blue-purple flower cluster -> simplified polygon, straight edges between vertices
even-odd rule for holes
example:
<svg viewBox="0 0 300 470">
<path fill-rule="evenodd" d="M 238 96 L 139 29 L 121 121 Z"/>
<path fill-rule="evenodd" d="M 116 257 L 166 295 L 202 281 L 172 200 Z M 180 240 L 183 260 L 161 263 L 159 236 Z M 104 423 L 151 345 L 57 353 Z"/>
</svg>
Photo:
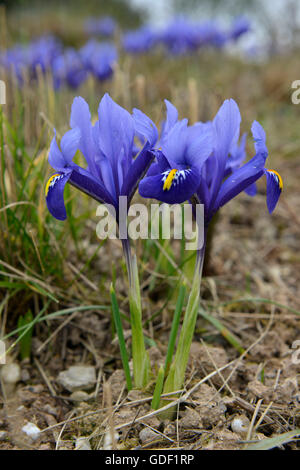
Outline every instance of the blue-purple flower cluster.
<svg viewBox="0 0 300 470">
<path fill-rule="evenodd" d="M 52 36 L 44 36 L 26 45 L 17 45 L 10 49 L 4 52 L 0 56 L 0 65 L 13 74 L 17 78 L 19 85 L 22 85 L 26 76 L 30 80 L 37 79 L 39 68 L 43 74 L 47 71 L 51 73 L 54 88 L 57 89 L 65 85 L 75 89 L 77 88 L 91 75 L 102 81 L 108 79 L 112 76 L 114 67 L 118 59 L 117 49 L 112 43 L 106 42 L 99 42 L 95 40 L 90 40 L 82 47 L 79 50 L 74 48 L 64 48 L 58 40 Z"/>
<path fill-rule="evenodd" d="M 92 38 L 80 49 L 70 48 L 63 48 L 62 43 L 52 36 L 44 36 L 31 42 L 27 45 L 16 45 L 0 54 L 0 65 L 13 73 L 21 86 L 26 76 L 30 81 L 37 78 L 39 69 L 44 73 L 49 70 L 53 80 L 53 87 L 57 89 L 66 85 L 76 90 L 90 75 L 102 81 L 111 77 L 118 58 L 117 48 L 110 42 L 100 42 Z M 184 18 L 177 18 L 160 31 L 156 31 L 149 26 L 144 26 L 137 30 L 124 33 L 121 41 L 123 48 L 127 53 L 136 54 L 150 52 L 160 45 L 164 47 L 168 54 L 175 55 L 185 54 L 203 47 L 211 46 L 220 48 L 229 42 L 236 41 L 239 37 L 250 29 L 250 24 L 244 17 L 236 20 L 228 31 L 223 30 L 214 22 L 193 23 Z M 108 37 L 115 33 L 116 24 L 112 18 L 108 17 L 96 20 L 89 20 L 88 29 L 91 33 Z"/>
<path fill-rule="evenodd" d="M 178 17 L 171 21 L 166 27 L 159 31 L 155 30 L 149 26 L 144 26 L 135 31 L 129 31 L 123 35 L 123 48 L 129 53 L 143 53 L 148 52 L 158 45 L 162 45 L 168 53 L 173 55 L 184 54 L 209 46 L 217 48 L 221 48 L 227 44 L 238 40 L 244 34 L 250 30 L 250 24 L 247 18 L 241 17 L 235 19 L 230 28 L 226 30 L 220 27 L 216 21 L 193 22 L 183 17 Z"/>
</svg>

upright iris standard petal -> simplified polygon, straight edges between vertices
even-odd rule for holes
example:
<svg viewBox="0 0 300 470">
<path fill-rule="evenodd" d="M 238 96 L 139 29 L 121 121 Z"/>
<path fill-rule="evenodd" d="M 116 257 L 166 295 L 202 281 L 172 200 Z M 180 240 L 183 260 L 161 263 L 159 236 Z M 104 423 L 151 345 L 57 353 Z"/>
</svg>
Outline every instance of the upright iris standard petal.
<svg viewBox="0 0 300 470">
<path fill-rule="evenodd" d="M 151 119 L 147 116 L 141 111 L 135 108 L 133 110 L 133 116 L 135 132 L 142 142 L 145 138 L 149 142 L 152 148 L 156 144 L 158 137 L 158 132 L 157 128 Z"/>
<path fill-rule="evenodd" d="M 168 133 L 177 122 L 178 120 L 178 112 L 176 108 L 171 102 L 166 99 L 164 100 L 166 107 L 166 119 L 163 124 L 163 126 L 161 140 L 163 140 L 164 136 L 168 134 Z"/>
<path fill-rule="evenodd" d="M 66 164 L 70 164 L 71 163 L 76 152 L 78 148 L 81 136 L 81 132 L 79 128 L 78 127 L 74 127 L 74 128 L 65 133 L 61 140 L 60 144 L 62 152 L 64 156 Z"/>
<path fill-rule="evenodd" d="M 67 132 L 62 138 L 61 141 L 61 151 L 59 148 L 56 141 L 56 131 L 54 137 L 51 142 L 49 156 L 49 162 L 52 167 L 58 171 L 62 170 L 71 163 L 74 156 L 77 150 L 81 135 L 80 129 L 77 127 Z"/>
<path fill-rule="evenodd" d="M 282 191 L 283 187 L 283 183 L 282 179 L 280 175 L 277 171 L 265 169 L 264 172 L 266 176 L 267 182 L 267 206 L 270 213 L 272 213 L 273 212 L 275 208 Z"/>
<path fill-rule="evenodd" d="M 66 161 L 62 153 L 57 144 L 56 139 L 56 132 L 54 128 L 54 134 L 55 134 L 51 142 L 50 147 L 49 155 L 48 159 L 50 164 L 55 170 L 60 171 L 58 170 L 63 170 L 66 164 Z"/>
<path fill-rule="evenodd" d="M 226 169 L 225 167 L 226 174 L 229 174 L 239 168 L 246 158 L 246 139 L 247 135 L 248 134 L 244 133 L 241 138 L 239 143 L 231 147 L 231 151 L 226 163 Z"/>
<path fill-rule="evenodd" d="M 213 137 L 212 126 L 199 123 L 188 128 L 187 133 L 187 138 L 188 140 L 186 148 L 186 154 L 185 159 L 188 164 L 196 166 L 201 169 L 204 163 L 209 157 L 212 153 L 213 149 Z"/>
<path fill-rule="evenodd" d="M 225 173 L 227 159 L 230 152 L 237 144 L 239 138 L 241 117 L 238 106 L 234 100 L 231 99 L 224 102 L 213 121 L 214 137 L 214 150 L 213 157 L 215 160 L 216 171 L 211 184 L 210 211 L 212 211 Z"/>
<path fill-rule="evenodd" d="M 255 148 L 256 152 L 261 154 L 266 158 L 268 154 L 268 150 L 266 144 L 266 135 L 264 130 L 262 126 L 256 121 L 254 121 L 251 128 L 252 133 L 255 144 Z"/>
<path fill-rule="evenodd" d="M 124 109 L 114 102 L 106 92 L 99 105 L 99 142 L 100 148 L 104 155 L 114 163 L 123 155 L 129 155 L 128 149 L 132 147 L 134 136 L 134 128 L 133 119 L 129 112 Z"/>
<path fill-rule="evenodd" d="M 70 124 L 71 128 L 79 128 L 81 132 L 81 136 L 80 141 L 78 147 L 79 149 L 85 157 L 88 165 L 88 169 L 96 176 L 98 174 L 94 159 L 95 155 L 95 147 L 94 140 L 92 136 L 92 131 L 91 116 L 88 104 L 86 102 L 82 97 L 75 97 L 72 106 L 71 111 Z"/>
<path fill-rule="evenodd" d="M 64 190 L 65 186 L 71 175 L 72 171 L 71 169 L 69 172 L 63 173 L 56 173 L 51 176 L 48 181 L 46 185 L 45 191 L 46 201 L 48 209 L 52 216 L 59 220 L 65 220 L 67 216 L 64 201 Z"/>
<path fill-rule="evenodd" d="M 183 120 L 178 122 L 174 125 L 166 136 L 161 144 L 162 151 L 166 158 L 180 165 L 185 164 L 185 154 L 187 143 L 187 126 L 188 122 L 186 118 Z"/>
<path fill-rule="evenodd" d="M 233 99 L 225 100 L 225 101 L 218 112 L 213 122 L 215 132 L 216 144 L 216 152 L 220 161 L 225 164 L 229 153 L 232 148 L 236 145 L 238 141 L 240 130 L 241 117 L 239 109 L 236 103 Z"/>
<path fill-rule="evenodd" d="M 256 154 L 251 160 L 235 171 L 223 182 L 215 202 L 215 211 L 244 190 L 253 191 L 253 185 L 264 173 L 264 166 L 268 153 L 265 141 L 266 139 L 265 133 L 261 125 L 256 120 L 252 127 L 252 131 L 256 153 Z"/>
<path fill-rule="evenodd" d="M 128 171 L 132 162 L 132 150 L 134 138 L 134 125 L 132 116 L 126 110 L 122 108 L 113 101 L 108 94 L 105 94 L 100 103 L 99 108 L 98 144 L 100 152 L 109 162 L 111 166 L 116 193 L 118 196 L 123 183 L 124 176 Z"/>
</svg>

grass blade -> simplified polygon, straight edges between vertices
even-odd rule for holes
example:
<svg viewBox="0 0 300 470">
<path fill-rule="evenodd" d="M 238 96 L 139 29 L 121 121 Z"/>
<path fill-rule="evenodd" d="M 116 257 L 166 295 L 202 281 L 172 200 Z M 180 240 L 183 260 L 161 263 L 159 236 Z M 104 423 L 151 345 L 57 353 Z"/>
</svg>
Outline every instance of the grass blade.
<svg viewBox="0 0 300 470">
<path fill-rule="evenodd" d="M 200 312 L 199 312 L 202 317 L 213 325 L 222 335 L 241 355 L 244 351 L 244 349 L 235 335 L 234 335 L 217 319 L 212 316 L 201 310 Z"/>
<path fill-rule="evenodd" d="M 152 401 L 151 406 L 151 408 L 155 410 L 159 408 L 161 395 L 162 394 L 164 379 L 165 374 L 164 367 L 161 365 L 159 369 L 156 383 Z"/>
<path fill-rule="evenodd" d="M 287 443 L 291 441 L 298 436 L 300 436 L 300 429 L 297 429 L 292 431 L 281 434 L 274 437 L 263 439 L 260 441 L 247 447 L 245 450 L 268 450 L 282 445 Z"/>
</svg>

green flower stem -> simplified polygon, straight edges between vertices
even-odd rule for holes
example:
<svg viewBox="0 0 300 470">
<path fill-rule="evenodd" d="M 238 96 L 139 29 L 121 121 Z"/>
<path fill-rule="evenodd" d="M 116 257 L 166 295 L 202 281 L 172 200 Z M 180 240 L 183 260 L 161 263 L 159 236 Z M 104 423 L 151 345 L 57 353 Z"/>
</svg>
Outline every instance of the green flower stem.
<svg viewBox="0 0 300 470">
<path fill-rule="evenodd" d="M 123 331 L 120 313 L 116 296 L 115 291 L 112 284 L 110 290 L 111 298 L 112 312 L 113 314 L 114 322 L 118 337 L 121 356 L 123 366 L 126 379 L 127 387 L 128 391 L 132 389 L 132 385 L 130 371 L 128 358 L 125 341 Z"/>
<path fill-rule="evenodd" d="M 158 409 L 160 404 L 160 399 L 163 388 L 165 374 L 167 374 L 172 360 L 177 335 L 185 296 L 186 290 L 186 285 L 187 284 L 183 283 L 180 288 L 173 319 L 172 324 L 167 353 L 164 368 L 161 364 L 160 369 L 159 369 L 152 401 L 151 405 L 152 409 Z"/>
<path fill-rule="evenodd" d="M 165 363 L 165 371 L 167 375 L 169 369 L 172 359 L 175 347 L 175 344 L 179 326 L 183 305 L 184 300 L 186 291 L 186 285 L 183 281 L 183 283 L 180 287 L 179 293 L 177 301 L 171 329 L 166 358 Z"/>
<path fill-rule="evenodd" d="M 145 346 L 142 323 L 142 313 L 139 281 L 136 257 L 131 254 L 129 239 L 122 240 L 129 280 L 129 299 L 131 323 L 132 343 L 133 374 L 135 387 L 140 389 L 147 385 L 149 376 L 149 358 L 145 348 Z"/>
<path fill-rule="evenodd" d="M 167 393 L 180 390 L 184 382 L 185 373 L 189 357 L 190 349 L 194 333 L 199 308 L 200 288 L 205 249 L 205 241 L 203 246 L 197 253 L 197 258 L 195 268 L 195 272 L 186 310 L 184 317 L 176 351 L 174 359 L 172 363 L 164 386 L 163 393 Z M 170 408 L 167 413 L 167 417 L 163 414 L 162 418 L 171 417 L 175 410 Z"/>
</svg>

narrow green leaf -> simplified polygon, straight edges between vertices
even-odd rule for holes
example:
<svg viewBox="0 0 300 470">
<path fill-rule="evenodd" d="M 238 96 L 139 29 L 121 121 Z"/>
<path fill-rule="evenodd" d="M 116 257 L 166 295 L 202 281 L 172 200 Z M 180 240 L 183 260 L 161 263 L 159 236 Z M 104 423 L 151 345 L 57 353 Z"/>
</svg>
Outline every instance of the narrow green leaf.
<svg viewBox="0 0 300 470">
<path fill-rule="evenodd" d="M 260 441 L 247 447 L 245 450 L 268 450 L 279 446 L 287 443 L 291 441 L 298 436 L 300 436 L 300 429 L 297 429 L 292 431 L 281 434 L 274 437 L 263 439 Z"/>
<path fill-rule="evenodd" d="M 217 319 L 211 315 L 201 310 L 199 312 L 202 317 L 213 325 L 232 346 L 241 354 L 244 352 L 244 349 L 235 335 L 234 335 Z"/>
<path fill-rule="evenodd" d="M 156 383 L 152 401 L 151 406 L 151 408 L 155 410 L 159 408 L 161 395 L 162 394 L 164 379 L 165 374 L 164 367 L 161 365 L 159 369 Z"/>
<path fill-rule="evenodd" d="M 31 352 L 31 343 L 33 327 L 32 326 L 28 328 L 27 329 L 28 324 L 31 324 L 33 320 L 33 316 L 31 311 L 28 311 L 24 316 L 20 316 L 18 320 L 18 327 L 25 327 L 26 329 L 26 333 L 21 336 L 19 333 L 20 341 L 20 352 L 21 360 L 28 359 L 30 358 Z"/>
</svg>

